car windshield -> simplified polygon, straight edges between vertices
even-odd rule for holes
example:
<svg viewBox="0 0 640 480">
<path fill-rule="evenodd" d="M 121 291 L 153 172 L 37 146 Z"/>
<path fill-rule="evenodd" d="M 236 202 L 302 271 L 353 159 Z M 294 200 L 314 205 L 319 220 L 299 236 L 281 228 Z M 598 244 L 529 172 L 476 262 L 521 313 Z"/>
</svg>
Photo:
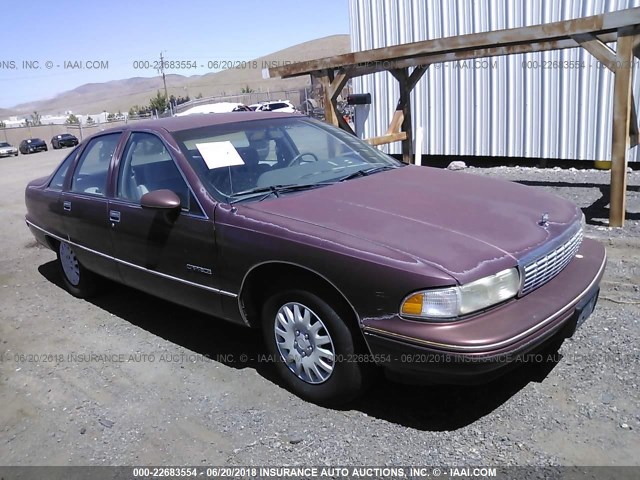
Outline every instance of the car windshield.
<svg viewBox="0 0 640 480">
<path fill-rule="evenodd" d="M 211 195 L 219 201 L 230 202 L 258 200 L 291 192 L 320 187 L 376 173 L 384 170 L 400 168 L 403 164 L 370 146 L 347 132 L 306 117 L 296 117 L 249 121 L 198 128 L 173 133 L 181 149 Z"/>
<path fill-rule="evenodd" d="M 10 144 L 9 144 L 5 142 L 0 142 L 0 148 L 9 147 L 10 147 Z"/>
</svg>

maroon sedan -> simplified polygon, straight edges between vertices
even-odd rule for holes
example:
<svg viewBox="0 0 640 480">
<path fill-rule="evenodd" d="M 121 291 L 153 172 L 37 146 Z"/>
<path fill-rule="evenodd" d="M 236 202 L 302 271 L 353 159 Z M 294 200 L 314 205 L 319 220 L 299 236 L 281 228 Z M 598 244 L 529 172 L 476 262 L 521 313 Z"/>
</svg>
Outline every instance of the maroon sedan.
<svg viewBox="0 0 640 480">
<path fill-rule="evenodd" d="M 343 402 L 362 392 L 372 372 L 380 366 L 395 374 L 445 382 L 475 382 L 496 376 L 528 354 L 557 345 L 580 325 L 594 309 L 605 264 L 605 251 L 599 243 L 583 237 L 583 214 L 573 203 L 536 189 L 461 173 L 404 165 L 342 131 L 300 115 L 247 113 L 192 116 L 137 123 L 95 134 L 72 151 L 51 176 L 32 181 L 26 189 L 27 223 L 37 241 L 57 252 L 64 283 L 71 294 L 82 297 L 95 293 L 97 277 L 105 277 L 225 320 L 262 329 L 266 345 L 284 382 L 300 396 L 324 404 Z"/>
</svg>

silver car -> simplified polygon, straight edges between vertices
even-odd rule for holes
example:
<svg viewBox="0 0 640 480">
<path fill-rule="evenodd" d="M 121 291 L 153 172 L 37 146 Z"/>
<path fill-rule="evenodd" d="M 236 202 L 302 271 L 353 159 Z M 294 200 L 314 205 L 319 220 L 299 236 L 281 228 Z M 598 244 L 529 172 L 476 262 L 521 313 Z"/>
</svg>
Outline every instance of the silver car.
<svg viewBox="0 0 640 480">
<path fill-rule="evenodd" d="M 18 154 L 18 149 L 15 147 L 6 142 L 0 142 L 0 157 L 17 156 Z"/>
</svg>

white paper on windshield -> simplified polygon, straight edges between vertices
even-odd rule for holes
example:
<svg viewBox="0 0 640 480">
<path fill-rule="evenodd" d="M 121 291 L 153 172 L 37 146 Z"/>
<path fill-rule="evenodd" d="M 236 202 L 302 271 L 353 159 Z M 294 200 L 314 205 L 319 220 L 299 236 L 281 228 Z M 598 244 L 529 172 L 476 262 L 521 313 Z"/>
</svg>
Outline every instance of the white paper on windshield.
<svg viewBox="0 0 640 480">
<path fill-rule="evenodd" d="M 244 162 L 230 141 L 222 141 L 220 142 L 215 142 L 197 143 L 196 147 L 202 156 L 209 170 L 224 167 L 240 165 L 244 165 Z"/>
</svg>

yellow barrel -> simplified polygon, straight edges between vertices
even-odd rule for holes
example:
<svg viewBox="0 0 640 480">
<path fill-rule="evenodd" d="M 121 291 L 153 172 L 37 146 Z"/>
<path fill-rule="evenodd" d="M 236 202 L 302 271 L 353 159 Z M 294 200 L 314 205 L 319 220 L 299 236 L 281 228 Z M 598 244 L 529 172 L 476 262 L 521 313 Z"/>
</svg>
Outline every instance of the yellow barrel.
<svg viewBox="0 0 640 480">
<path fill-rule="evenodd" d="M 605 160 L 599 160 L 594 162 L 595 168 L 603 170 L 610 170 L 611 166 L 611 161 Z"/>
</svg>

